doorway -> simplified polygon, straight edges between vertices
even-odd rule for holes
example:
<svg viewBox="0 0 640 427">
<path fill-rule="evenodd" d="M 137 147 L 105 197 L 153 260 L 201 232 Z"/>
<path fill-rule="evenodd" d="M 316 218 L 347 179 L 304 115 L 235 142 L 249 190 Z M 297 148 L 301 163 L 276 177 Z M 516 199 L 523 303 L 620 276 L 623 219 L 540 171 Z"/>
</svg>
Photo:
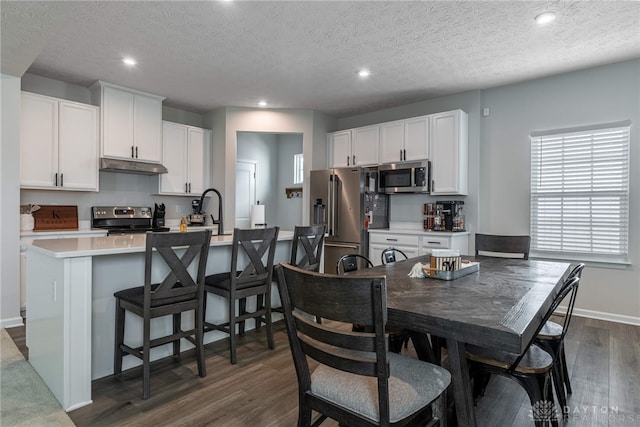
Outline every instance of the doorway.
<svg viewBox="0 0 640 427">
<path fill-rule="evenodd" d="M 236 211 L 235 226 L 239 228 L 250 228 L 251 223 L 250 219 L 251 213 L 251 208 L 256 202 L 256 172 L 257 166 L 256 162 L 241 160 L 237 160 L 236 165 Z"/>
</svg>

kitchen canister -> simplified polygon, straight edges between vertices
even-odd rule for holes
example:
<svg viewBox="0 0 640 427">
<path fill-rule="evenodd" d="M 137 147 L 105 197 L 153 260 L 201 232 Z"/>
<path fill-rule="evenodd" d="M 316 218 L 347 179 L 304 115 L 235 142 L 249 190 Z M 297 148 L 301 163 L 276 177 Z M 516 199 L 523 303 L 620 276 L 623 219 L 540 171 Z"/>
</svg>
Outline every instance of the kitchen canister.
<svg viewBox="0 0 640 427">
<path fill-rule="evenodd" d="M 34 228 L 35 223 L 34 218 L 32 214 L 20 214 L 20 231 L 32 231 Z"/>
</svg>

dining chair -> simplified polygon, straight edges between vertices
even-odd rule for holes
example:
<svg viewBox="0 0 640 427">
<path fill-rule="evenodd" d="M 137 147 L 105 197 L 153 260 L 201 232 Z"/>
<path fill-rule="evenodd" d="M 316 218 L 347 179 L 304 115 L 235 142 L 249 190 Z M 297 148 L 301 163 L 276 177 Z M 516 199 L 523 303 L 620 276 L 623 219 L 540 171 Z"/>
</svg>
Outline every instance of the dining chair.
<svg viewBox="0 0 640 427">
<path fill-rule="evenodd" d="M 392 247 L 390 247 L 382 251 L 381 256 L 381 260 L 382 264 L 393 263 L 391 262 L 396 262 L 396 253 L 402 254 L 401 255 L 405 258 L 403 259 L 408 259 L 408 257 L 402 250 Z"/>
<path fill-rule="evenodd" d="M 128 354 L 141 359 L 143 363 L 143 399 L 150 398 L 150 349 L 168 343 L 173 343 L 173 356 L 178 357 L 180 353 L 180 341 L 183 337 L 195 345 L 199 377 L 206 377 L 204 357 L 203 330 L 204 308 L 204 279 L 211 237 L 211 230 L 185 233 L 165 232 L 159 233 L 147 232 L 146 237 L 144 286 L 131 288 L 119 291 L 114 294 L 116 300 L 114 370 L 115 375 L 121 374 L 123 355 Z M 143 322 L 143 345 L 134 348 L 124 343 L 126 310 L 142 318 Z M 173 326 L 171 335 L 151 339 L 151 320 L 155 318 L 172 314 Z M 193 310 L 195 314 L 194 328 L 184 331 L 181 326 L 181 317 L 183 312 Z M 152 283 L 152 273 L 166 267 L 170 270 L 161 283 Z M 196 274 L 189 273 L 188 268 L 196 261 Z"/>
<path fill-rule="evenodd" d="M 335 419 L 340 425 L 359 426 L 382 426 L 425 425 L 435 406 L 441 425 L 446 425 L 446 392 L 451 380 L 449 372 L 438 366 L 413 358 L 391 353 L 387 350 L 385 328 L 387 322 L 386 277 L 344 276 L 311 272 L 282 262 L 276 269 L 277 280 L 285 311 L 286 328 L 297 376 L 299 405 L 298 426 L 318 425 L 327 418 Z M 347 326 L 354 323 L 369 325 L 373 328 L 366 332 L 354 332 Z M 308 313 L 317 313 L 328 322 L 315 323 Z M 314 359 L 316 367 L 312 370 L 308 359 Z M 312 411 L 320 414 L 312 423 Z"/>
<path fill-rule="evenodd" d="M 562 317 L 562 325 L 551 320 L 547 320 L 537 336 L 535 341 L 537 345 L 554 355 L 554 364 L 552 372 L 555 391 L 564 417 L 568 417 L 568 412 L 564 410 L 566 406 L 567 395 L 572 394 L 564 347 L 564 338 L 568 330 L 571 319 L 579 285 L 571 295 L 567 305 L 566 311 Z M 586 264 L 580 263 L 573 268 L 565 281 L 565 286 L 569 284 L 574 277 L 581 279 L 581 274 Z"/>
<path fill-rule="evenodd" d="M 358 270 L 359 268 L 359 264 L 363 264 L 367 268 L 372 268 L 373 264 L 366 256 L 359 254 L 354 253 L 352 254 L 346 254 L 340 257 L 336 265 L 336 274 L 342 274 Z"/>
<path fill-rule="evenodd" d="M 373 267 L 372 262 L 365 256 L 358 254 L 346 254 L 339 259 L 336 266 L 336 274 L 343 274 L 355 271 L 359 269 L 358 260 L 362 260 L 362 264 L 369 268 Z M 389 350 L 395 353 L 401 353 L 403 345 L 407 348 L 410 336 L 407 330 L 398 328 L 388 327 L 387 332 L 389 335 Z M 353 324 L 353 331 L 363 332 L 366 328 L 360 324 Z M 317 318 L 320 319 L 319 315 Z"/>
<path fill-rule="evenodd" d="M 205 291 L 227 299 L 228 303 L 229 320 L 224 323 L 214 323 L 204 320 L 204 331 L 218 330 L 228 334 L 230 343 L 230 360 L 232 364 L 237 364 L 237 354 L 236 350 L 237 340 L 236 324 L 241 336 L 244 332 L 244 323 L 247 319 L 256 318 L 265 323 L 269 349 L 274 349 L 271 313 L 271 291 L 274 259 L 279 227 L 261 229 L 243 229 L 235 228 L 233 234 L 231 263 L 229 272 L 220 273 L 206 276 L 205 281 Z M 262 296 L 265 304 L 256 304 L 256 309 L 249 313 L 246 308 L 246 299 L 252 296 Z M 236 312 L 236 301 L 238 301 L 238 309 Z M 238 267 L 244 265 L 242 269 Z"/>
<path fill-rule="evenodd" d="M 519 383 L 528 394 L 532 407 L 532 415 L 536 426 L 541 427 L 550 423 L 554 426 L 558 426 L 557 411 L 553 399 L 551 372 L 558 355 L 546 351 L 535 343 L 536 337 L 546 322 L 566 297 L 573 299 L 578 287 L 580 278 L 573 276 L 563 287 L 544 316 L 538 328 L 522 354 L 510 354 L 497 349 L 468 345 L 466 356 L 470 363 L 470 373 L 474 381 L 478 374 L 492 374 L 504 376 Z"/>
<path fill-rule="evenodd" d="M 475 233 L 475 256 L 491 254 L 504 257 L 528 259 L 530 247 L 530 236 L 492 235 Z"/>
</svg>

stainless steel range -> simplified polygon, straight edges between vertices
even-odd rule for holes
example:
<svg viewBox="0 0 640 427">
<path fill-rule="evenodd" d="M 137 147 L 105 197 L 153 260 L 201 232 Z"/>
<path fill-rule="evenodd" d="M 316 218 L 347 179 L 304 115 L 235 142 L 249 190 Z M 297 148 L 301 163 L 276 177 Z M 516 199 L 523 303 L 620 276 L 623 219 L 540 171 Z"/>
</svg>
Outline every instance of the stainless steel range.
<svg viewBox="0 0 640 427">
<path fill-rule="evenodd" d="M 151 207 L 129 207 L 107 206 L 92 207 L 91 224 L 92 228 L 104 229 L 108 230 L 108 235 L 120 234 L 145 233 L 148 231 L 159 232 L 165 232 L 171 230 L 167 227 L 155 227 L 151 224 L 153 216 Z"/>
</svg>

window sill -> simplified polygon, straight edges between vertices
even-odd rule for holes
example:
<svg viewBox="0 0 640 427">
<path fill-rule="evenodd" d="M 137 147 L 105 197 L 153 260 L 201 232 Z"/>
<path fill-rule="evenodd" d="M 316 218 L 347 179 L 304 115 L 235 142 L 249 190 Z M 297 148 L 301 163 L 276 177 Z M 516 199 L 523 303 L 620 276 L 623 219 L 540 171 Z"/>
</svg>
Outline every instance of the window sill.
<svg viewBox="0 0 640 427">
<path fill-rule="evenodd" d="M 621 259 L 613 259 L 595 255 L 581 254 L 562 254 L 554 253 L 554 254 L 530 251 L 529 259 L 551 260 L 566 261 L 574 263 L 582 262 L 591 267 L 615 269 L 622 270 L 627 269 L 632 265 L 630 261 Z"/>
</svg>

